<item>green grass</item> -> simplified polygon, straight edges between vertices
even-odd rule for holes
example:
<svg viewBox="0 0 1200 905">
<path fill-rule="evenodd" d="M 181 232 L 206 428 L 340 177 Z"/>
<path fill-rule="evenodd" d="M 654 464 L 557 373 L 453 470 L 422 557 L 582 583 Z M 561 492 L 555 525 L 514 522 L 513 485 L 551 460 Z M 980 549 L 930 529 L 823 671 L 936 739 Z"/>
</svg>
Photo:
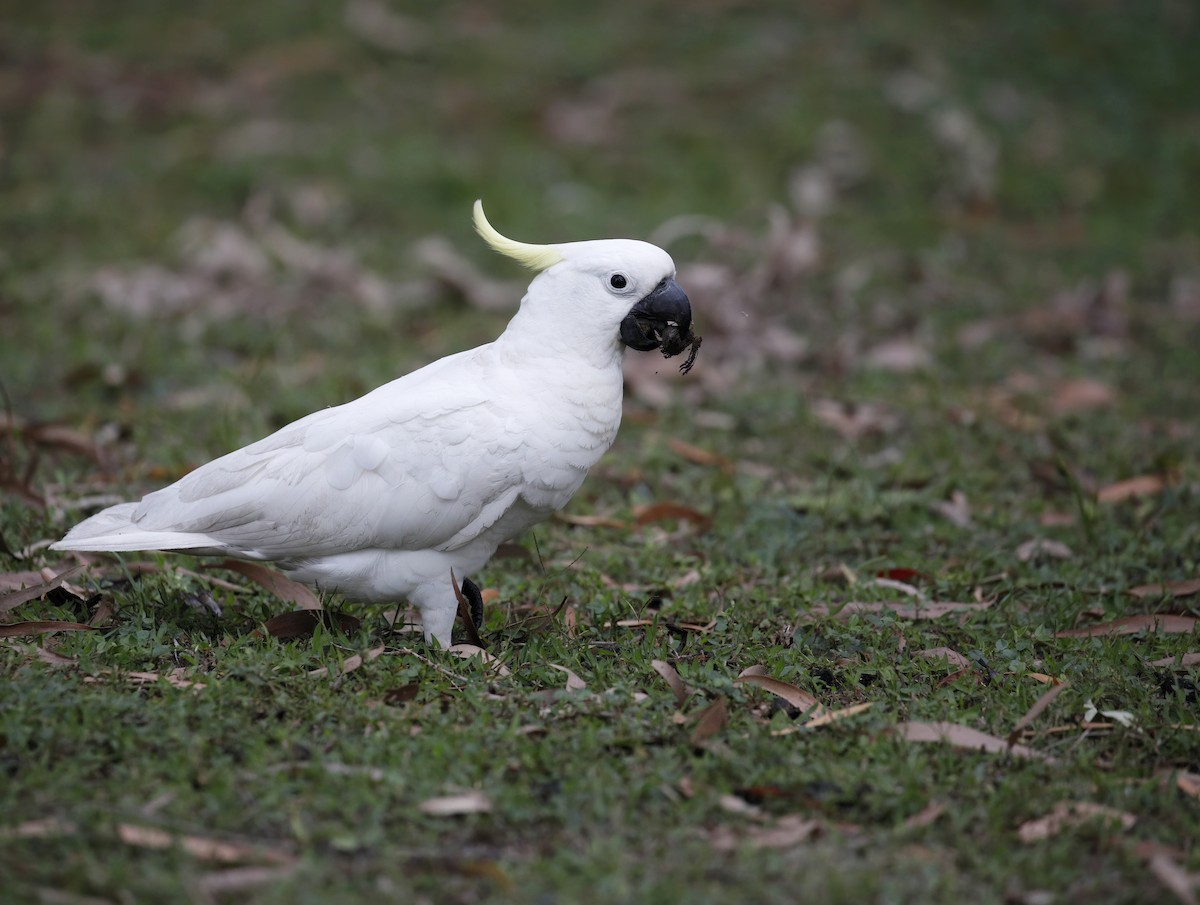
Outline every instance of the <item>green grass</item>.
<svg viewBox="0 0 1200 905">
<path fill-rule="evenodd" d="M 1169 901 L 1164 869 L 1200 870 L 1200 811 L 1186 776 L 1200 773 L 1195 668 L 1159 668 L 1152 661 L 1198 650 L 1194 633 L 1061 637 L 1059 631 L 1141 613 L 1195 614 L 1197 597 L 1134 597 L 1131 587 L 1200 577 L 1198 426 L 1200 267 L 1196 14 L 1186 3 L 897 4 L 611 5 L 574 13 L 540 2 L 507 13 L 460 3 L 412 12 L 407 50 L 389 51 L 346 26 L 344 5 L 211 3 L 202 16 L 152 3 L 31 5 L 3 18 L 0 93 L 0 380 L 18 425 L 0 448 L 0 572 L 70 566 L 42 546 L 82 516 L 74 501 L 98 493 L 130 498 L 316 408 L 345 400 L 438 356 L 490 339 L 505 322 L 432 281 L 414 248 L 439 234 L 490 276 L 520 280 L 469 233 L 469 202 L 482 195 L 497 226 L 529 241 L 651 234 L 668 217 L 697 213 L 724 225 L 720 238 L 684 237 L 672 249 L 678 262 L 720 263 L 733 277 L 716 292 L 690 285 L 705 345 L 692 376 L 670 382 L 673 403 L 653 406 L 635 381 L 620 439 L 568 509 L 627 527 L 546 524 L 478 578 L 497 591 L 483 633 L 506 678 L 390 630 L 384 609 L 329 602 L 362 624 L 282 641 L 260 627 L 289 606 L 235 574 L 236 594 L 193 574 L 197 560 L 150 556 L 158 570 L 134 575 L 112 560 L 75 579 L 84 599 L 61 590 L 2 614 L 5 620 L 89 620 L 102 600 L 113 607 L 100 629 L 0 641 L 0 900 L 49 902 L 674 901 L 952 902 Z M 838 181 L 833 207 L 812 221 L 821 255 L 803 269 L 760 282 L 771 211 L 796 205 L 787 188 L 800 165 L 823 165 Z M 1004 738 L 1047 689 L 1032 673 L 1070 683 L 1021 738 L 1050 761 L 903 741 L 901 723 L 947 721 Z M 860 714 L 814 729 L 777 698 L 734 679 L 753 664 L 835 709 L 870 703 Z M 838 612 L 848 602 L 911 601 L 876 576 L 905 576 L 931 601 L 990 602 L 987 608 L 915 622 L 890 612 Z M 1132 828 L 1085 820 L 1027 844 L 1018 830 L 1063 802 L 1090 802 L 1136 817 Z M 113 309 L 103 280 L 141 275 L 159 295 L 148 315 Z M 198 257 L 195 235 L 215 223 L 266 263 Z M 891 338 L 919 347 L 929 364 L 910 373 L 870 367 L 872 350 Z M 342 262 L 317 274 L 270 250 L 279 229 Z M 462 792 L 486 794 L 489 812 L 433 817 L 421 803 Z M 639 507 L 672 500 L 712 521 L 634 525 Z M 69 425 L 103 453 L 98 463 L 37 433 L 40 423 Z M 1136 476 L 1160 476 L 1161 490 L 1121 502 L 1101 502 L 1102 489 Z M 766 324 L 808 342 L 798 360 L 764 354 Z M 1133 715 L 1134 726 L 1091 730 L 1081 723 L 1087 702 Z M 829 400 L 868 420 L 858 437 L 830 426 Z M 692 691 L 681 707 L 651 663 L 669 661 Z M 336 678 L 309 673 L 383 646 L 383 654 Z M 701 711 L 723 699 L 729 722 L 695 739 Z M 1104 388 L 1091 406 L 1070 404 L 1070 380 Z M 1062 543 L 1070 555 L 1018 555 L 1035 538 Z M 847 169 L 829 150 L 846 133 L 861 162 Z M 968 659 L 961 670 L 916 653 L 946 647 Z M 709 465 L 679 453 L 676 439 L 720 456 Z M 394 293 L 384 305 L 363 301 L 371 278 Z M 170 281 L 199 281 L 173 309 Z M 571 692 L 559 665 L 588 684 Z M 751 330 L 729 333 L 743 308 Z M 807 819 L 812 833 L 781 837 Z"/>
</svg>

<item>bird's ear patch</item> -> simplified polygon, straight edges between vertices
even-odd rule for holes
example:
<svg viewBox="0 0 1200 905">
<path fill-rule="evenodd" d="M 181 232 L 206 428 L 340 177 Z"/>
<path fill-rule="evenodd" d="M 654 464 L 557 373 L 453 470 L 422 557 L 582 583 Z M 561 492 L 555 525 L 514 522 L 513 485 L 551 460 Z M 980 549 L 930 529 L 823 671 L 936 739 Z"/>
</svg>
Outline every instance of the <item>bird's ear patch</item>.
<svg viewBox="0 0 1200 905">
<path fill-rule="evenodd" d="M 502 235 L 490 224 L 485 216 L 481 200 L 475 200 L 473 219 L 476 230 L 492 249 L 517 261 L 529 269 L 540 272 L 563 260 L 563 255 L 556 247 L 549 245 L 536 245 L 518 242 Z"/>
</svg>

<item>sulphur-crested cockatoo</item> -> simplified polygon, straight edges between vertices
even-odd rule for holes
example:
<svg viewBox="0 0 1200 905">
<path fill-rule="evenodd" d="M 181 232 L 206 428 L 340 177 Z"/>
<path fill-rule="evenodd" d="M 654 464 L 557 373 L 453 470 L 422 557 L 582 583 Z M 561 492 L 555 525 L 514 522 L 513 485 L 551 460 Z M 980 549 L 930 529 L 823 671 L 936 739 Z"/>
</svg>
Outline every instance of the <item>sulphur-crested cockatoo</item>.
<svg viewBox="0 0 1200 905">
<path fill-rule="evenodd" d="M 563 508 L 616 436 L 622 413 L 622 362 L 625 348 L 676 355 L 690 344 L 695 353 L 689 300 L 675 280 L 675 267 L 668 253 L 646 242 L 616 239 L 533 246 L 503 237 L 490 225 L 476 201 L 474 226 L 492 248 L 537 272 L 514 317 L 496 341 L 436 361 L 348 403 L 311 414 L 250 445 L 215 460 L 138 502 L 115 505 L 78 524 L 52 549 L 90 551 L 174 551 L 274 562 L 290 577 L 362 602 L 406 599 L 421 610 L 425 637 L 449 646 L 458 603 L 451 575 L 464 579 L 484 567 L 500 544 Z"/>
</svg>

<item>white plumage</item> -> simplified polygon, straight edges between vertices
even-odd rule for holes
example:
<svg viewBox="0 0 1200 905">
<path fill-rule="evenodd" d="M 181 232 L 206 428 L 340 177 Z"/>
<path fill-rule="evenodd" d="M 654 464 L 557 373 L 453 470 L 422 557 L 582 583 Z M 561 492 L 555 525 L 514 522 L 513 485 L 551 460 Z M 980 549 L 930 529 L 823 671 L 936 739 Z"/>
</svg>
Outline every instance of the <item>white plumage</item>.
<svg viewBox="0 0 1200 905">
<path fill-rule="evenodd" d="M 494 342 L 441 359 L 346 404 L 313 413 L 252 444 L 213 461 L 138 502 L 112 506 L 76 526 L 53 549 L 100 551 L 170 550 L 275 562 L 291 577 L 360 601 L 392 601 L 405 597 L 421 610 L 426 638 L 448 645 L 457 606 L 450 570 L 461 580 L 483 567 L 499 545 L 563 507 L 616 436 L 622 412 L 622 361 L 625 348 L 680 350 L 663 337 L 690 333 L 690 307 L 674 279 L 674 262 L 661 248 L 635 240 L 604 240 L 535 247 L 507 240 L 490 227 L 476 202 L 476 227 L 495 249 L 539 270 L 508 327 Z"/>
</svg>

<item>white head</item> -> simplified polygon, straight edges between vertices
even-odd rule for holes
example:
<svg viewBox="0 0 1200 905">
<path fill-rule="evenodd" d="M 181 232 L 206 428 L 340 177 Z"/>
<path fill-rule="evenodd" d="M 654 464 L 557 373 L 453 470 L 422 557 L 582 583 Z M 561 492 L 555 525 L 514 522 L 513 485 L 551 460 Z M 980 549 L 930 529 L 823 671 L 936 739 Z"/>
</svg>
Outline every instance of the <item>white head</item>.
<svg viewBox="0 0 1200 905">
<path fill-rule="evenodd" d="M 675 264 L 665 251 L 647 242 L 625 239 L 608 239 L 545 245 L 526 244 L 504 237 L 488 223 L 480 201 L 474 203 L 474 227 L 493 249 L 537 272 L 513 325 L 527 320 L 556 345 L 567 343 L 580 350 L 619 351 L 622 345 L 641 351 L 662 348 L 666 354 L 679 354 L 690 339 L 691 311 L 687 296 L 675 281 Z"/>
</svg>

